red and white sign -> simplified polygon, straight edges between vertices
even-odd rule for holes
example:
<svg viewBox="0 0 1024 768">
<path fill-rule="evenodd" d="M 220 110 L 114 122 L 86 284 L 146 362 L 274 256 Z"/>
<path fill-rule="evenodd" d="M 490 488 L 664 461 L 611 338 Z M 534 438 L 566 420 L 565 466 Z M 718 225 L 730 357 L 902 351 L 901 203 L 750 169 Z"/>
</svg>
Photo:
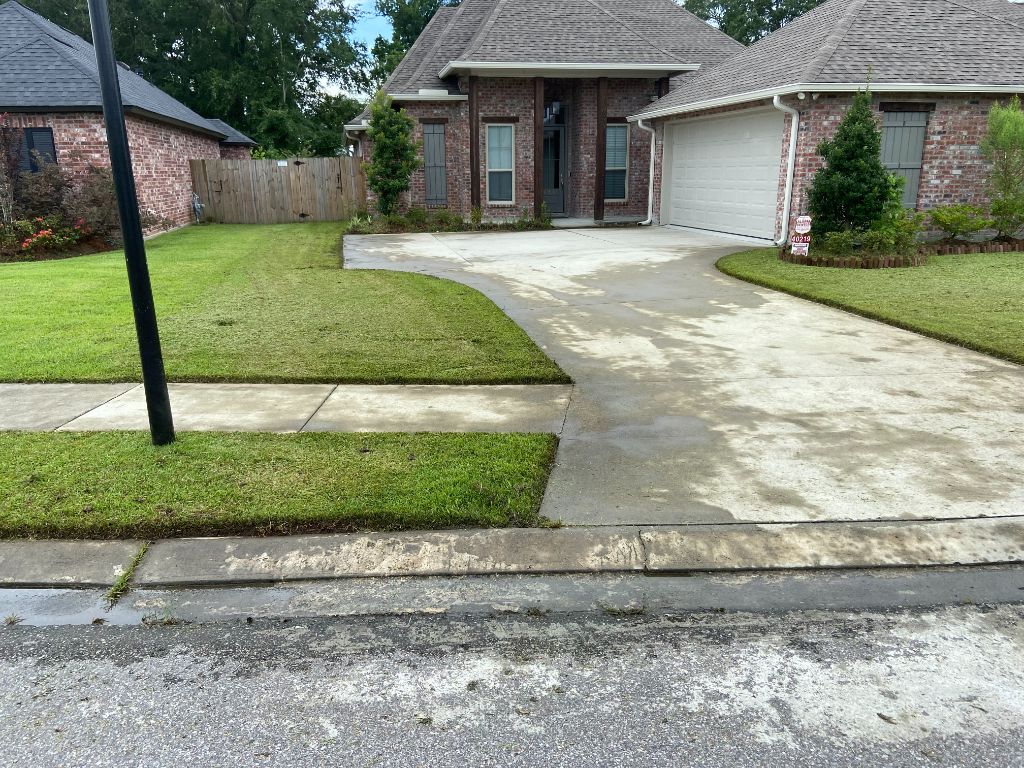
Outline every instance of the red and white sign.
<svg viewBox="0 0 1024 768">
<path fill-rule="evenodd" d="M 812 235 L 804 233 L 793 235 L 791 242 L 791 252 L 793 255 L 804 256 L 808 255 Z"/>
<path fill-rule="evenodd" d="M 801 235 L 806 235 L 812 230 L 812 218 L 809 216 L 798 216 L 795 222 L 795 232 Z M 793 242 L 796 242 L 795 238 Z"/>
</svg>

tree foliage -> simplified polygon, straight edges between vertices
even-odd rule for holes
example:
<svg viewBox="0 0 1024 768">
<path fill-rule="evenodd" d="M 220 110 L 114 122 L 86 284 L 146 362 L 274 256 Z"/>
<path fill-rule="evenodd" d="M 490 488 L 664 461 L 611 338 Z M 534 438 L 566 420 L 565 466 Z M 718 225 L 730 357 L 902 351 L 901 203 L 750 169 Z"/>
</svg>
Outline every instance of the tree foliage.
<svg viewBox="0 0 1024 768">
<path fill-rule="evenodd" d="M 380 91 L 370 105 L 370 119 L 367 133 L 372 146 L 371 160 L 366 169 L 367 186 L 377 194 L 379 211 L 382 215 L 389 216 L 396 212 L 401 193 L 409 189 L 411 175 L 419 166 L 418 147 L 412 138 L 414 123 L 404 110 L 395 109 L 392 99 Z"/>
<path fill-rule="evenodd" d="M 115 52 L 126 65 L 203 116 L 222 118 L 260 143 L 288 152 L 308 152 L 314 144 L 324 144 L 320 132 L 330 127 L 317 121 L 325 110 L 334 118 L 341 104 L 334 102 L 325 107 L 324 83 L 336 82 L 347 87 L 355 81 L 358 50 L 349 39 L 355 17 L 342 0 L 109 0 Z M 88 40 L 90 33 L 87 5 L 83 0 L 24 0 L 38 13 Z M 341 145 L 341 125 L 333 125 Z M 348 118 L 354 117 L 360 109 L 354 108 Z"/>
<path fill-rule="evenodd" d="M 892 194 L 891 175 L 881 162 L 881 131 L 871 108 L 870 92 L 862 91 L 855 95 L 851 106 L 842 119 L 832 139 L 821 142 L 817 150 L 826 163 L 815 175 L 809 194 L 810 212 L 814 219 L 814 232 L 822 234 L 836 231 L 869 229 L 883 217 Z"/>
<path fill-rule="evenodd" d="M 738 41 L 746 45 L 753 43 L 821 4 L 824 0 L 681 0 L 682 5 L 697 16 L 713 24 Z"/>
<path fill-rule="evenodd" d="M 1007 105 L 994 104 L 989 114 L 987 134 L 982 145 L 985 156 L 992 166 L 989 181 L 992 217 L 1001 237 L 1013 237 L 1024 228 L 1024 113 L 1019 96 L 1014 96 Z"/>
<path fill-rule="evenodd" d="M 375 8 L 378 14 L 387 18 L 390 22 L 393 31 L 390 40 L 378 35 L 364 64 L 360 83 L 366 92 L 375 92 L 380 89 L 422 32 L 440 7 L 445 6 L 457 5 L 460 0 L 375 0 Z"/>
</svg>

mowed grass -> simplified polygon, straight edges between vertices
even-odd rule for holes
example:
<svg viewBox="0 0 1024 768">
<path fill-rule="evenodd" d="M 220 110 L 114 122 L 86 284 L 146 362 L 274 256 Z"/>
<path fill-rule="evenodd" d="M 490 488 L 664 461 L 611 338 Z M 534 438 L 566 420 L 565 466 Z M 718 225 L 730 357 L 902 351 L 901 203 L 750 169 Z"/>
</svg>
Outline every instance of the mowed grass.
<svg viewBox="0 0 1024 768">
<path fill-rule="evenodd" d="M 172 446 L 153 448 L 146 433 L 0 433 L 0 537 L 81 538 L 155 538 L 187 535 L 280 534 L 307 532 L 531 526 L 543 523 L 538 511 L 556 445 L 554 436 L 518 434 L 234 434 L 182 433 Z"/>
<path fill-rule="evenodd" d="M 718 269 L 740 279 L 836 307 L 1015 362 L 1024 364 L 1024 253 L 931 256 L 925 266 L 916 268 L 859 270 L 802 266 L 779 261 L 775 249 L 756 249 L 727 256 L 718 261 Z"/>
<path fill-rule="evenodd" d="M 214 382 L 468 383 L 555 383 L 569 380 L 515 323 L 479 292 L 453 282 L 413 274 L 340 268 L 341 223 L 313 223 L 269 226 L 221 225 L 191 227 L 150 240 L 147 248 L 168 376 L 173 381 Z M 58 261 L 0 265 L 0 381 L 75 382 L 132 381 L 141 378 L 123 254 L 113 252 Z"/>
</svg>

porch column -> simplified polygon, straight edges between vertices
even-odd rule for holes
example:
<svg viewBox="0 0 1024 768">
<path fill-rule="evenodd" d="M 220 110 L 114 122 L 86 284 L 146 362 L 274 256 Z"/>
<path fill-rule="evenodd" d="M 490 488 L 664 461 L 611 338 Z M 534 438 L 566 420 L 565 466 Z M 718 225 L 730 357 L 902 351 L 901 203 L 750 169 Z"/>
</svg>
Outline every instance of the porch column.
<svg viewBox="0 0 1024 768">
<path fill-rule="evenodd" d="M 608 79 L 603 77 L 597 79 L 596 120 L 596 133 L 594 195 L 594 221 L 603 221 L 605 213 L 605 185 L 607 122 L 608 102 Z"/>
<path fill-rule="evenodd" d="M 544 201 L 544 156 L 543 152 L 544 132 L 545 84 L 544 77 L 535 77 L 534 83 L 534 216 L 539 219 L 542 214 L 542 208 Z"/>
<path fill-rule="evenodd" d="M 469 76 L 469 118 L 470 128 L 469 132 L 470 150 L 469 155 L 470 171 L 471 207 L 481 207 L 480 142 L 480 126 L 478 76 Z"/>
</svg>

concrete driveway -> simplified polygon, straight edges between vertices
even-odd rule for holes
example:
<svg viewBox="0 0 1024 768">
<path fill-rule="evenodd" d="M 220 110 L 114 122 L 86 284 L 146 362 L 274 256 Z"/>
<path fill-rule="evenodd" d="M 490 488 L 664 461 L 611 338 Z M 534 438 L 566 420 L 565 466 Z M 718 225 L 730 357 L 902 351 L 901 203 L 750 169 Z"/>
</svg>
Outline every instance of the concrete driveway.
<svg viewBox="0 0 1024 768">
<path fill-rule="evenodd" d="M 518 233 L 346 237 L 346 267 L 420 271 L 478 287 L 517 321 L 576 381 L 543 513 L 573 525 L 820 522 L 1004 517 L 1024 514 L 1024 368 L 727 277 L 713 267 L 719 257 L 746 247 L 726 240 L 665 229 L 593 229 Z"/>
</svg>

